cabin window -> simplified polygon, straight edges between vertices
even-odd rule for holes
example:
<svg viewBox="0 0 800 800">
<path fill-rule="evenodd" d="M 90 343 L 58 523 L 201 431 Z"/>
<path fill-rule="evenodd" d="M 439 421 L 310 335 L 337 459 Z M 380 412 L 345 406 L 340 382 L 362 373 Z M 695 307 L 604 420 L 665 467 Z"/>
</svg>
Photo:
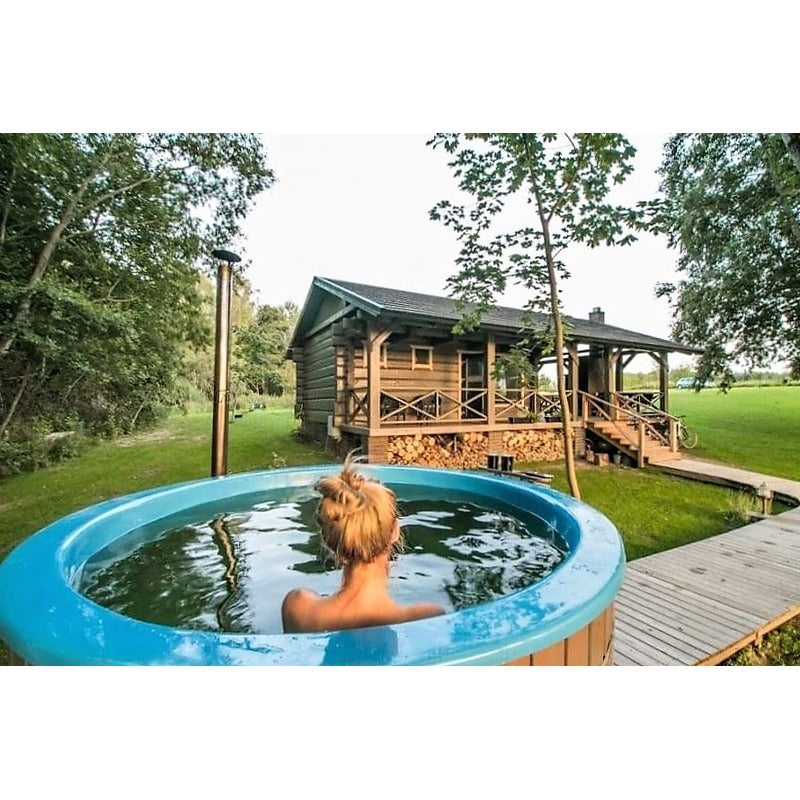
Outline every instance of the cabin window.
<svg viewBox="0 0 800 800">
<path fill-rule="evenodd" d="M 412 346 L 412 369 L 427 369 L 432 370 L 433 366 L 433 346 Z"/>
</svg>

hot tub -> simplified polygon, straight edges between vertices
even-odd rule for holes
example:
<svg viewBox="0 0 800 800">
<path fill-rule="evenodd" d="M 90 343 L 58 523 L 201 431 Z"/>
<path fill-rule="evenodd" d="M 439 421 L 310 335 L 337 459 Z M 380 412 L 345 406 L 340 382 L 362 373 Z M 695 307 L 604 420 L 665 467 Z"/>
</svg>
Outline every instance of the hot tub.
<svg viewBox="0 0 800 800">
<path fill-rule="evenodd" d="M 423 486 L 443 493 L 466 493 L 490 508 L 493 502 L 534 514 L 555 530 L 569 547 L 565 559 L 545 578 L 509 595 L 437 617 L 394 625 L 345 631 L 309 634 L 229 633 L 179 629 L 132 619 L 94 603 L 77 590 L 84 565 L 97 553 L 122 537 L 140 529 L 157 530 L 157 521 L 207 503 L 275 488 L 312 486 L 319 477 L 339 470 L 338 464 L 240 474 L 162 487 L 100 503 L 56 521 L 22 543 L 0 565 L 0 637 L 12 651 L 12 663 L 49 665 L 584 665 L 611 664 L 613 649 L 613 601 L 623 578 L 625 559 L 621 537 L 608 519 L 587 505 L 548 488 L 480 473 L 406 467 L 364 466 L 364 472 L 393 487 L 402 501 L 403 487 Z"/>
</svg>

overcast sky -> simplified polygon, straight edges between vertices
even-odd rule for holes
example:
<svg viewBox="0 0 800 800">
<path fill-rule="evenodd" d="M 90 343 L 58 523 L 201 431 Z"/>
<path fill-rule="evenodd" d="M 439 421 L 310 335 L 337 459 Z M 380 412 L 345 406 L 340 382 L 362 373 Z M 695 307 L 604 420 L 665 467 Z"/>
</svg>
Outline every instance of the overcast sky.
<svg viewBox="0 0 800 800">
<path fill-rule="evenodd" d="M 458 248 L 452 231 L 427 217 L 429 209 L 440 199 L 456 199 L 456 184 L 447 165 L 446 153 L 425 146 L 431 134 L 412 135 L 321 135 L 264 135 L 268 159 L 278 178 L 274 187 L 261 196 L 244 226 L 246 253 L 253 263 L 247 274 L 262 303 L 278 304 L 289 299 L 302 306 L 314 275 L 344 279 L 433 294 L 446 294 L 445 281 L 453 272 Z M 675 279 L 676 252 L 669 250 L 664 239 L 645 235 L 628 248 L 571 249 L 566 256 L 572 277 L 563 283 L 564 312 L 584 319 L 595 305 L 603 308 L 608 324 L 670 339 L 670 316 L 666 301 L 654 298 L 655 283 Z M 637 150 L 634 172 L 615 196 L 621 202 L 635 202 L 655 195 L 659 183 L 656 171 L 667 134 L 628 135 Z M 498 302 L 520 307 L 526 302 L 523 290 L 514 286 Z M 690 357 L 674 354 L 669 358 L 672 366 L 691 362 Z M 636 360 L 633 369 L 651 369 L 650 358 Z"/>
</svg>

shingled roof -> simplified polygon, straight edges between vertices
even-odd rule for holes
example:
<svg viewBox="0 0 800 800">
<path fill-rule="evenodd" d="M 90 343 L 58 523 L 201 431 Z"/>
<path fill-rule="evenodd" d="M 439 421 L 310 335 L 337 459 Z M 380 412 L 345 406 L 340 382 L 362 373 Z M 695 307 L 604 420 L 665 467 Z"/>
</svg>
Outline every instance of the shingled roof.
<svg viewBox="0 0 800 800">
<path fill-rule="evenodd" d="M 337 296 L 374 317 L 386 316 L 412 318 L 421 322 L 456 322 L 462 317 L 453 298 L 431 295 L 328 278 L 315 277 L 292 340 L 291 346 L 298 344 L 302 339 L 310 321 L 315 295 L 321 290 Z M 572 341 L 621 345 L 633 348 L 688 353 L 703 353 L 702 349 L 605 324 L 564 315 L 570 327 L 569 337 Z M 523 328 L 524 310 L 500 306 L 486 311 L 480 327 L 515 334 Z M 535 329 L 546 330 L 550 324 L 549 314 L 529 313 Z"/>
</svg>

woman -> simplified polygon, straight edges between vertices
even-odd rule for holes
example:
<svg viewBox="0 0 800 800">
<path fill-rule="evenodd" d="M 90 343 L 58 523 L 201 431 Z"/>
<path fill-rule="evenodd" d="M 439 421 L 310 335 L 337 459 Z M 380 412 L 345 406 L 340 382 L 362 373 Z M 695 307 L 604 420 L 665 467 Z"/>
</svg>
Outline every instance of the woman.
<svg viewBox="0 0 800 800">
<path fill-rule="evenodd" d="M 402 549 L 402 534 L 397 513 L 395 494 L 387 487 L 358 473 L 353 460 L 348 457 L 340 474 L 320 479 L 316 486 L 321 496 L 317 511 L 324 547 L 343 568 L 342 585 L 332 596 L 321 596 L 308 589 L 294 589 L 287 594 L 282 605 L 283 632 L 316 632 L 384 625 L 419 619 L 445 613 L 442 607 L 429 603 L 419 603 L 406 606 L 397 605 L 390 597 L 387 589 L 390 559 L 393 551 Z"/>
</svg>

